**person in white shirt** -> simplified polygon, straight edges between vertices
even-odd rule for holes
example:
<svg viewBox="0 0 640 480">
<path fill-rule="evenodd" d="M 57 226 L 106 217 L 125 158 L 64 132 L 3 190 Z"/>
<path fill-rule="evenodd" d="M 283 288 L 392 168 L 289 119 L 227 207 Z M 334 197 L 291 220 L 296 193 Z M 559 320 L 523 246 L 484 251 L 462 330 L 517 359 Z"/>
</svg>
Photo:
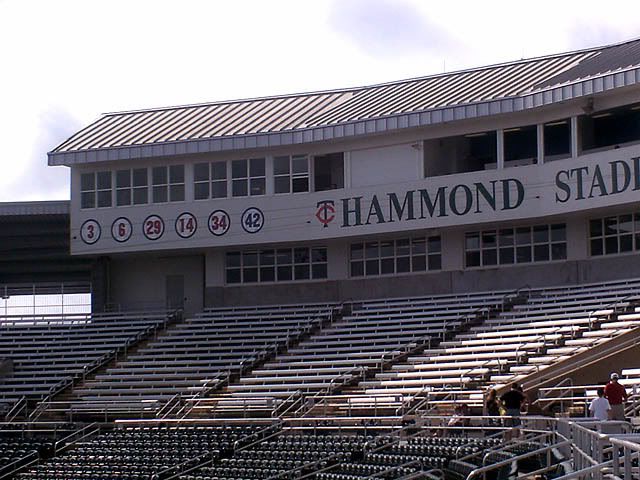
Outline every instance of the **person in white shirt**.
<svg viewBox="0 0 640 480">
<path fill-rule="evenodd" d="M 597 419 L 604 421 L 608 420 L 611 409 L 609 402 L 604 396 L 604 388 L 598 388 L 597 390 L 598 398 L 593 399 L 589 406 L 589 410 L 592 416 Z"/>
</svg>

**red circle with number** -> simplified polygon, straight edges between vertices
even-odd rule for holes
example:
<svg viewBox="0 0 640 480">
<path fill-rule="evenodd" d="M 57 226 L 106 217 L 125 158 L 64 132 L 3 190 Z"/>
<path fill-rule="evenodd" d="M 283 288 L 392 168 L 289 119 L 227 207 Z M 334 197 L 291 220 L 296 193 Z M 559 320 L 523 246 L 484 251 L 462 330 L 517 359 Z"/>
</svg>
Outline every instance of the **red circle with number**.
<svg viewBox="0 0 640 480">
<path fill-rule="evenodd" d="M 175 229 L 177 234 L 182 238 L 189 238 L 194 235 L 197 229 L 197 222 L 196 217 L 192 214 L 188 212 L 184 212 L 177 217 L 175 223 Z"/>
<path fill-rule="evenodd" d="M 228 213 L 223 210 L 216 210 L 209 216 L 208 223 L 208 227 L 210 231 L 213 235 L 220 236 L 224 235 L 229 230 L 231 221 Z"/>
<path fill-rule="evenodd" d="M 111 229 L 111 233 L 114 240 L 121 243 L 125 242 L 130 239 L 133 229 L 131 221 L 125 217 L 120 217 L 113 222 Z"/>
<path fill-rule="evenodd" d="M 149 215 L 144 221 L 142 226 L 143 228 L 143 233 L 146 238 L 153 241 L 158 239 L 163 236 L 164 230 L 164 222 L 160 216 L 156 215 Z"/>
<path fill-rule="evenodd" d="M 83 242 L 89 245 L 96 243 L 99 239 L 101 235 L 101 228 L 99 223 L 96 220 L 90 219 L 85 221 L 82 225 L 80 229 L 80 236 Z"/>
</svg>

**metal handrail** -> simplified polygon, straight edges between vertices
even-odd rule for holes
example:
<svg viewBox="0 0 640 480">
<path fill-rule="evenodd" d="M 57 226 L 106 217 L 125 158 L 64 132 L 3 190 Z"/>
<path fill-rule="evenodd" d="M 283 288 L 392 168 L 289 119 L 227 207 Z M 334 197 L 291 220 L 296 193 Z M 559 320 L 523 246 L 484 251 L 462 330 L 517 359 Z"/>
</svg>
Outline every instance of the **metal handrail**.
<svg viewBox="0 0 640 480">
<path fill-rule="evenodd" d="M 61 439 L 55 442 L 54 447 L 54 452 L 57 454 L 62 452 L 66 450 L 81 441 L 91 436 L 100 432 L 100 425 L 96 422 L 90 424 L 85 426 L 80 429 Z M 69 443 L 66 442 L 73 438 Z"/>
<path fill-rule="evenodd" d="M 182 394 L 179 392 L 172 396 L 155 414 L 156 418 L 164 419 L 168 417 L 173 414 L 177 406 L 181 406 Z"/>
<path fill-rule="evenodd" d="M 26 415 L 28 403 L 26 396 L 22 396 L 10 409 L 5 415 L 5 420 L 3 421 L 9 422 L 13 422 L 16 418 L 20 412 L 24 410 Z"/>
<path fill-rule="evenodd" d="M 280 417 L 284 416 L 288 413 L 300 402 L 305 398 L 301 390 L 296 390 L 272 410 L 272 417 Z M 290 401 L 294 401 L 285 408 L 283 412 L 279 412 L 283 405 L 287 405 Z"/>
</svg>

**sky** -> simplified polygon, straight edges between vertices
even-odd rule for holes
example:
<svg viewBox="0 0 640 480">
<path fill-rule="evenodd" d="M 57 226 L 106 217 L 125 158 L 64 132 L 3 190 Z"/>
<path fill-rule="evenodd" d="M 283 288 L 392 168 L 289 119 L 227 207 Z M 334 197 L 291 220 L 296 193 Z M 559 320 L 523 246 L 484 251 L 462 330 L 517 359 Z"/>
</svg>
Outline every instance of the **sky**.
<svg viewBox="0 0 640 480">
<path fill-rule="evenodd" d="M 535 2 L 459 0 L 443 2 L 424 0 L 172 0 L 0 0 L 0 202 L 69 199 L 69 168 L 47 166 L 47 152 L 104 113 L 108 112 L 367 85 L 607 44 L 640 37 L 640 2 L 636 0 L 601 1 L 539 0 Z"/>
</svg>

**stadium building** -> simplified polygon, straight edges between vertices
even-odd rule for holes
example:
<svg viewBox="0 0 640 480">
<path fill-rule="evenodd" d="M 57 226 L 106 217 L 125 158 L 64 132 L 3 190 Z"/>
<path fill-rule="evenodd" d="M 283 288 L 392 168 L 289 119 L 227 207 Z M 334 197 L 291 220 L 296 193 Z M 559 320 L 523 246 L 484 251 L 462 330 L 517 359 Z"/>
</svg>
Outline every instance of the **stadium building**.
<svg viewBox="0 0 640 480">
<path fill-rule="evenodd" d="M 207 457 L 210 478 L 281 478 L 330 468 L 315 478 L 341 480 L 383 475 L 387 478 L 460 477 L 493 462 L 497 468 L 556 449 L 558 465 L 540 464 L 528 472 L 545 473 L 572 470 L 616 474 L 628 466 L 627 478 L 638 478 L 630 459 L 640 451 L 613 434 L 598 447 L 616 445 L 621 453 L 618 461 L 586 449 L 578 429 L 593 430 L 593 425 L 549 419 L 547 424 L 526 423 L 526 441 L 512 443 L 492 459 L 477 462 L 477 452 L 495 450 L 504 440 L 441 444 L 424 438 L 407 446 L 395 437 L 406 419 L 445 429 L 435 415 L 464 404 L 482 414 L 484 389 L 522 381 L 542 413 L 564 406 L 562 395 L 582 403 L 614 369 L 634 393 L 626 415 L 634 417 L 639 409 L 640 364 L 637 349 L 640 294 L 640 39 L 613 45 L 364 87 L 105 114 L 49 152 L 49 165 L 71 168 L 71 202 L 2 205 L 0 211 L 8 257 L 0 263 L 5 315 L 0 320 L 9 341 L 0 355 L 9 418 L 125 418 L 258 417 L 275 421 L 266 429 L 244 425 L 232 437 L 251 439 L 232 448 L 212 425 L 216 454 Z M 242 464 L 256 455 L 242 453 L 244 446 L 282 431 L 320 416 L 353 427 L 374 416 L 384 441 L 350 434 L 338 456 L 334 444 L 311 458 L 287 457 L 280 468 Z M 69 315 L 35 313 L 10 315 L 10 297 L 24 294 L 91 295 Z M 188 460 L 190 470 L 204 465 L 185 453 L 163 471 L 140 468 L 135 475 L 109 478 L 171 478 L 189 469 L 170 470 Z M 116 441 L 154 440 L 137 423 L 108 433 Z M 73 478 L 46 473 L 35 467 L 17 478 Z M 372 445 L 359 468 L 348 463 Z M 632 423 L 613 424 L 617 432 L 631 433 Z M 582 457 L 571 453 L 562 442 L 573 442 Z M 387 444 L 376 463 L 368 456 Z M 433 460 L 416 460 L 428 450 Z"/>
</svg>

